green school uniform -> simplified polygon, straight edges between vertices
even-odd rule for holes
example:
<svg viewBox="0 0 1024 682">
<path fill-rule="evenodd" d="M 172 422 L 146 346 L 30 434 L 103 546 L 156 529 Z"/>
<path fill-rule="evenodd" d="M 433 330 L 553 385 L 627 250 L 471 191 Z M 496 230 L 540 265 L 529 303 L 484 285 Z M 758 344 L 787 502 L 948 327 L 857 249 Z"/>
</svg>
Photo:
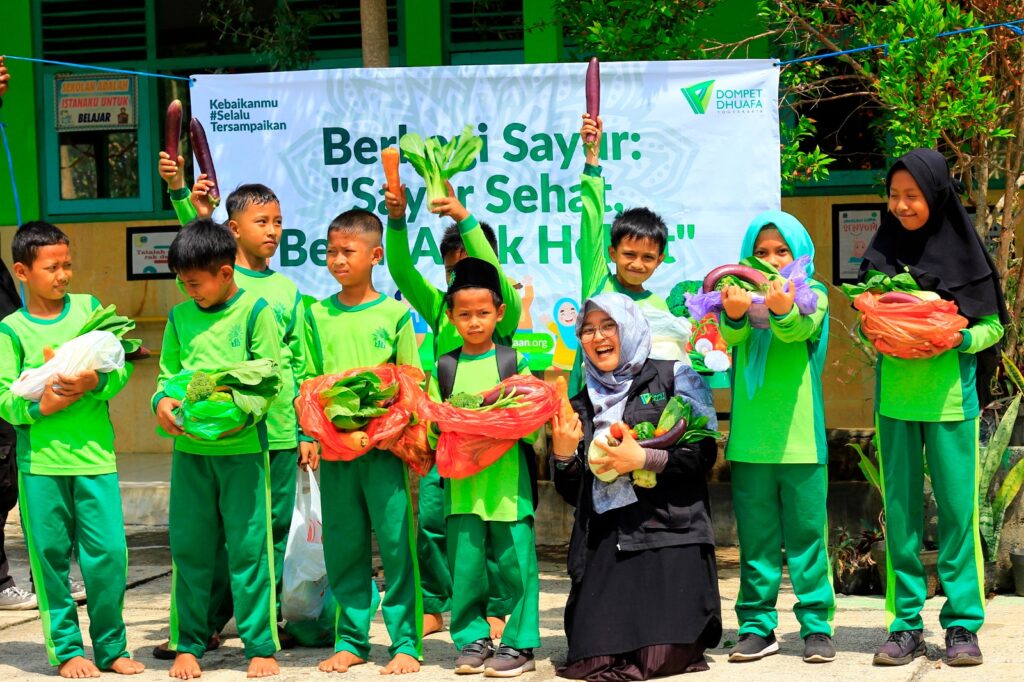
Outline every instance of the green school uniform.
<svg viewBox="0 0 1024 682">
<path fill-rule="evenodd" d="M 24 307 L 0 321 L 0 417 L 12 424 L 18 433 L 19 503 L 49 662 L 54 666 L 85 653 L 75 603 L 71 597 L 69 585 L 70 558 L 74 549 L 89 593 L 87 608 L 96 665 L 107 670 L 118 658 L 129 657 L 122 612 L 128 561 L 114 449 L 114 433 L 106 403 L 124 387 L 132 373 L 132 364 L 109 373 L 99 373 L 99 385 L 67 408 L 47 416 L 40 414 L 39 403 L 16 396 L 8 390 L 23 370 L 42 366 L 44 346 L 55 349 L 75 337 L 100 303 L 92 295 L 70 294 L 65 297 L 62 312 L 54 319 L 35 318 Z"/>
<path fill-rule="evenodd" d="M 407 222 L 403 219 L 388 219 L 385 245 L 386 261 L 391 275 L 402 295 L 428 324 L 433 336 L 432 363 L 439 357 L 461 346 L 462 340 L 455 327 L 447 317 L 443 291 L 431 284 L 417 268 L 412 259 L 408 237 Z M 441 613 L 450 609 L 452 583 L 445 546 L 445 523 L 444 497 L 435 465 L 420 481 L 419 492 L 417 550 L 419 557 L 425 613 Z M 477 219 L 471 215 L 458 224 L 467 255 L 487 261 L 497 268 L 506 310 L 502 321 L 496 326 L 494 340 L 504 345 L 511 345 L 520 320 L 522 301 L 503 270 Z M 497 616 L 507 615 L 511 606 L 505 590 L 498 590 L 493 596 L 489 614 Z M 495 567 L 494 561 L 489 561 L 489 567 Z"/>
<path fill-rule="evenodd" d="M 276 575 L 270 517 L 270 489 L 267 428 L 265 419 L 217 441 L 203 441 L 183 436 L 175 438 L 171 480 L 170 535 L 173 568 L 169 648 L 200 657 L 205 653 L 214 585 L 221 568 L 216 557 L 226 543 L 228 573 L 236 620 L 247 658 L 272 655 L 279 647 L 276 624 Z M 157 389 L 152 402 L 154 411 L 165 395 L 162 390 L 166 381 L 183 370 L 216 370 L 240 361 L 269 358 L 280 364 L 280 336 L 273 312 L 265 300 L 241 289 L 227 302 L 204 309 L 191 300 L 179 304 L 170 311 L 164 335 Z"/>
<path fill-rule="evenodd" d="M 390 452 L 374 450 L 351 461 L 321 461 L 321 478 L 324 551 L 329 583 L 338 605 L 335 629 L 335 651 L 346 651 L 367 659 L 370 649 L 371 592 L 366 589 L 366 577 L 372 572 L 370 528 L 376 535 L 388 582 L 382 605 L 383 617 L 391 639 L 390 655 L 402 653 L 421 659 L 423 611 L 407 465 Z M 307 376 L 316 376 L 391 363 L 419 366 L 419 357 L 410 313 L 403 304 L 382 294 L 373 301 L 355 306 L 345 306 L 335 295 L 309 306 L 306 315 Z"/>
<path fill-rule="evenodd" d="M 488 601 L 495 588 L 490 582 L 498 579 L 510 593 L 512 609 L 501 642 L 518 649 L 529 649 L 540 645 L 539 624 L 539 590 L 530 477 L 525 458 L 534 454 L 521 452 L 519 442 L 487 468 L 469 477 L 445 481 L 445 489 L 449 502 L 448 529 L 449 533 L 448 552 L 453 581 L 451 633 L 457 650 L 480 638 L 489 638 Z M 474 356 L 463 353 L 459 358 L 452 392 L 478 393 L 490 389 L 500 381 L 495 350 Z M 486 570 L 488 551 L 495 557 L 497 572 Z M 521 375 L 529 372 L 528 362 L 520 355 L 518 368 Z"/>
<path fill-rule="evenodd" d="M 733 504 L 740 547 L 740 588 L 735 607 L 742 634 L 751 633 L 766 636 L 778 625 L 776 603 L 782 575 L 783 545 L 797 602 L 794 610 L 800 625 L 800 637 L 818 633 L 832 636 L 835 599 L 828 553 L 827 486 L 827 450 L 821 380 L 827 340 L 828 291 L 820 282 L 812 279 L 808 283 L 817 296 L 817 308 L 806 316 L 794 305 L 786 315 L 769 314 L 769 330 L 755 332 L 747 315 L 735 321 L 722 312 L 719 324 L 724 341 L 733 348 L 732 407 L 726 458 L 730 462 Z M 760 214 L 748 229 L 740 257 L 752 257 L 758 232 L 767 224 L 776 225 L 795 257 L 814 256 L 813 243 L 803 226 L 790 215 L 776 211 Z M 759 345 L 768 333 L 766 357 L 757 365 Z"/>
<path fill-rule="evenodd" d="M 976 354 L 998 342 L 1004 332 L 997 315 L 983 317 L 964 332 L 961 346 L 928 359 L 911 360 L 879 355 L 876 382 L 876 426 L 879 440 L 878 455 L 886 514 L 887 586 L 886 599 L 887 627 L 891 631 L 923 628 L 920 613 L 926 597 L 925 573 L 918 554 L 923 541 L 923 479 L 926 460 L 937 505 L 941 512 L 939 528 L 939 573 L 947 599 L 939 615 L 942 628 L 961 626 L 976 633 L 983 623 L 985 606 L 983 556 L 978 534 L 978 423 L 979 407 L 976 386 Z"/>
</svg>

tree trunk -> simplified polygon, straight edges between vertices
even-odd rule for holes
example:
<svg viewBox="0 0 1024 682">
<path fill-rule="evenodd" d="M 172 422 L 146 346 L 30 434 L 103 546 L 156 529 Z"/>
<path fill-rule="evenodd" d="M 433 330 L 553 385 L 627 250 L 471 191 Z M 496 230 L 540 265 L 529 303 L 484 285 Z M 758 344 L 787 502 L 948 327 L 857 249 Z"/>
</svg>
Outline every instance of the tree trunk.
<svg viewBox="0 0 1024 682">
<path fill-rule="evenodd" d="M 389 42 L 387 22 L 387 5 L 386 0 L 360 0 L 361 43 L 364 67 L 389 67 Z"/>
</svg>

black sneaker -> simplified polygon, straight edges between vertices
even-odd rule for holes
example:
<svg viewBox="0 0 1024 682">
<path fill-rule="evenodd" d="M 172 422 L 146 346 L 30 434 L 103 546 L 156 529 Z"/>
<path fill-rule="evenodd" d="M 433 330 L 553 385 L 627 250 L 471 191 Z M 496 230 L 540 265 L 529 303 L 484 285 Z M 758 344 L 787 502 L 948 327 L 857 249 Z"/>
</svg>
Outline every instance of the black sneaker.
<svg viewBox="0 0 1024 682">
<path fill-rule="evenodd" d="M 729 655 L 729 662 L 746 662 L 759 660 L 767 656 L 778 653 L 779 646 L 773 631 L 766 636 L 762 636 L 754 633 L 745 633 L 740 635 L 738 643 L 734 646 Z"/>
<path fill-rule="evenodd" d="M 456 665 L 455 674 L 472 674 L 484 672 L 484 664 L 495 652 L 493 642 L 487 638 L 483 638 L 470 643 L 463 647 L 455 663 Z"/>
<path fill-rule="evenodd" d="M 946 648 L 945 661 L 949 666 L 973 666 L 982 664 L 983 659 L 976 634 L 960 626 L 955 626 L 946 630 L 945 641 Z"/>
<path fill-rule="evenodd" d="M 803 661 L 810 663 L 824 663 L 833 661 L 836 657 L 836 653 L 831 636 L 823 633 L 813 633 L 804 638 L 805 645 L 804 648 Z"/>
<path fill-rule="evenodd" d="M 923 638 L 922 630 L 892 631 L 886 641 L 876 652 L 873 659 L 873 665 L 897 666 L 909 664 L 912 660 L 926 654 L 926 645 Z"/>
<path fill-rule="evenodd" d="M 516 677 L 525 672 L 534 671 L 535 667 L 534 655 L 531 649 L 524 649 L 520 650 L 506 645 L 500 645 L 492 657 L 485 662 L 485 677 Z"/>
</svg>

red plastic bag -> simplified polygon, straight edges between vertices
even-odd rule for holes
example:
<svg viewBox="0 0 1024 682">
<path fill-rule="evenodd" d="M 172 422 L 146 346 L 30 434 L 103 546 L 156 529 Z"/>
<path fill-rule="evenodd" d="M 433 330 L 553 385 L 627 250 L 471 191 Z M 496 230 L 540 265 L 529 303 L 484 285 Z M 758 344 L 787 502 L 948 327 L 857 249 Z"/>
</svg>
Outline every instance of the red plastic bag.
<svg viewBox="0 0 1024 682">
<path fill-rule="evenodd" d="M 880 295 L 865 291 L 854 299 L 854 307 L 862 313 L 861 328 L 865 336 L 879 352 L 898 358 L 911 359 L 929 358 L 958 346 L 958 333 L 967 327 L 967 320 L 959 314 L 955 303 L 944 299 L 934 300 L 922 300 L 911 303 L 883 303 L 879 301 Z"/>
<path fill-rule="evenodd" d="M 392 444 L 388 449 L 421 475 L 425 475 L 433 465 L 433 454 L 427 443 L 426 426 L 417 413 L 417 408 L 427 400 L 420 386 L 425 377 L 421 370 L 410 366 L 389 364 L 368 368 L 356 368 L 342 373 L 325 375 L 307 380 L 301 385 L 300 396 L 301 415 L 300 421 L 303 431 L 320 443 L 322 459 L 333 461 L 350 461 L 383 444 Z M 340 379 L 369 371 L 380 377 L 382 388 L 398 383 L 397 394 L 384 407 L 388 408 L 387 414 L 372 419 L 364 430 L 368 437 L 367 448 L 355 448 L 350 438 L 336 428 L 323 412 L 325 403 L 319 395 L 329 389 Z"/>
<path fill-rule="evenodd" d="M 436 452 L 438 471 L 442 477 L 454 479 L 465 478 L 481 471 L 495 462 L 520 439 L 532 433 L 548 422 L 560 407 L 559 397 L 554 387 L 532 376 L 516 375 L 503 381 L 484 395 L 502 389 L 507 396 L 513 389 L 520 398 L 519 406 L 492 410 L 466 409 L 426 400 L 420 410 L 422 419 L 436 423 L 441 432 Z"/>
</svg>

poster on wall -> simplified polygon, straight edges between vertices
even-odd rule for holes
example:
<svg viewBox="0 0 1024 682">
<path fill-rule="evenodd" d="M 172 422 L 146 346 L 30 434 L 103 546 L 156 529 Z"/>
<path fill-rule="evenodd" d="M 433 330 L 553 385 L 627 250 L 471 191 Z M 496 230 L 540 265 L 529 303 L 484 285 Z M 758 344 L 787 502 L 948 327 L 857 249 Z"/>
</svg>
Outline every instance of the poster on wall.
<svg viewBox="0 0 1024 682">
<path fill-rule="evenodd" d="M 56 74 L 54 78 L 56 112 L 55 117 L 57 132 L 67 132 L 85 130 L 103 130 L 134 129 L 138 127 L 137 106 L 137 77 L 132 75 Z"/>
<path fill-rule="evenodd" d="M 176 225 L 161 226 L 126 227 L 126 279 L 130 281 L 143 280 L 174 279 L 175 275 L 168 268 L 168 254 L 171 242 L 181 228 Z"/>
<path fill-rule="evenodd" d="M 886 203 L 860 203 L 856 204 L 836 204 L 832 206 L 833 284 L 852 283 L 858 281 L 858 274 L 865 250 L 879 227 L 883 213 L 886 209 Z"/>
<path fill-rule="evenodd" d="M 205 125 L 223 196 L 240 184 L 258 182 L 271 187 L 280 199 L 285 229 L 273 266 L 294 280 L 303 293 L 322 299 L 339 288 L 324 266 L 326 228 L 334 216 L 356 207 L 386 218 L 380 152 L 408 132 L 452 138 L 467 125 L 484 143 L 475 165 L 452 179 L 469 212 L 495 228 L 499 259 L 508 275 L 519 283 L 525 307 L 515 345 L 529 354 L 532 368 L 572 356 L 574 323 L 579 307 L 580 274 L 577 247 L 581 220 L 580 179 L 586 155 L 579 135 L 587 64 L 541 64 L 333 70 L 196 76 L 190 92 L 192 114 Z M 615 62 L 601 65 L 602 169 L 606 184 L 605 229 L 624 208 L 645 206 L 660 214 L 669 229 L 665 261 L 646 285 L 665 298 L 678 281 L 702 279 L 713 267 L 736 260 L 746 226 L 757 212 L 780 208 L 778 69 L 770 59 L 686 62 Z M 424 182 L 403 157 L 400 168 L 409 203 L 407 238 L 416 268 L 439 289 L 445 285 L 439 247 L 448 223 L 428 211 Z M 377 289 L 398 296 L 385 265 L 374 272 Z M 214 218 L 225 219 L 223 203 Z"/>
</svg>

